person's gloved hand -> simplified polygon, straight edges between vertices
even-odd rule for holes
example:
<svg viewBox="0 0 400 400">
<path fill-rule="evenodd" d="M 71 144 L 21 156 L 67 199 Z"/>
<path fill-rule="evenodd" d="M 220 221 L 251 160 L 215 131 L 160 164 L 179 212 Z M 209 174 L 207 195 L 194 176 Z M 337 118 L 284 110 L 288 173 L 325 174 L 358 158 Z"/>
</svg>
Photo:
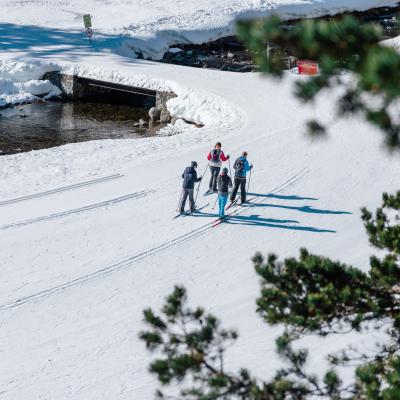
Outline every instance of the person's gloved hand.
<svg viewBox="0 0 400 400">
<path fill-rule="evenodd" d="M 227 155 L 227 159 L 230 159 L 230 155 Z"/>
<path fill-rule="evenodd" d="M 250 170 L 253 169 L 253 164 L 250 165 Z"/>
</svg>

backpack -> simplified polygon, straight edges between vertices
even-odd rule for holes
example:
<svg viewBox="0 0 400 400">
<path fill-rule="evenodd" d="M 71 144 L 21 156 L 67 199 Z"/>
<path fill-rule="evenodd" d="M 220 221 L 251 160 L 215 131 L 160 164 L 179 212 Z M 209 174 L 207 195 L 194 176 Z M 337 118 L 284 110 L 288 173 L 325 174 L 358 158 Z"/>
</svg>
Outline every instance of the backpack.
<svg viewBox="0 0 400 400">
<path fill-rule="evenodd" d="M 211 161 L 217 163 L 220 161 L 220 156 L 221 150 L 213 149 L 211 152 Z"/>
<path fill-rule="evenodd" d="M 236 174 L 239 175 L 243 175 L 245 165 L 244 164 L 244 160 L 242 158 L 238 158 L 235 163 L 234 166 L 235 171 L 236 169 Z"/>
</svg>

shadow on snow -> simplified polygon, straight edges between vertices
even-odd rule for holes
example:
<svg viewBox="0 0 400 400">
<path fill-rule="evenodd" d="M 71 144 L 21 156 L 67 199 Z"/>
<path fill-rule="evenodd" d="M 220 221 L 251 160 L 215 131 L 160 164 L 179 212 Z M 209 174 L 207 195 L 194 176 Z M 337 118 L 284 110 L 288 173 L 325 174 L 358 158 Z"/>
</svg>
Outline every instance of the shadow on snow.
<svg viewBox="0 0 400 400">
<path fill-rule="evenodd" d="M 301 231 L 305 231 L 319 233 L 337 233 L 334 230 L 320 229 L 314 227 L 310 227 L 298 225 L 284 225 L 287 224 L 298 224 L 300 221 L 292 220 L 285 220 L 269 218 L 264 218 L 254 214 L 249 216 L 243 216 L 239 215 L 235 216 L 230 216 L 228 220 L 223 223 L 228 223 L 234 225 L 241 225 L 254 226 L 274 228 L 292 230 Z M 214 217 L 215 219 L 216 214 L 208 213 L 197 212 L 190 215 L 193 217 Z"/>
<path fill-rule="evenodd" d="M 345 214 L 349 215 L 353 212 L 335 210 L 319 209 L 308 205 L 302 206 L 290 206 L 274 204 L 253 204 L 249 203 L 249 205 L 243 205 L 246 207 L 261 207 L 278 208 L 292 210 L 307 213 L 315 214 L 338 215 Z"/>
<path fill-rule="evenodd" d="M 264 218 L 256 214 L 248 216 L 234 215 L 229 217 L 228 223 L 235 225 L 257 226 L 300 231 L 305 231 L 317 233 L 336 233 L 335 230 L 298 225 L 300 221 L 292 220 L 284 220 L 268 218 Z M 323 209 L 313 208 L 315 207 L 307 205 L 301 206 L 294 206 L 274 204 L 256 203 L 249 203 L 242 206 L 250 209 L 259 207 L 264 208 L 268 207 L 273 208 L 277 208 L 297 211 L 305 213 L 331 215 L 349 215 L 353 213 L 346 211 Z M 253 193 L 248 193 L 249 196 L 252 196 L 291 201 L 289 200 L 298 201 L 302 200 L 313 201 L 319 200 L 317 198 L 309 197 L 303 197 L 295 195 L 263 194 Z M 197 212 L 191 216 L 198 217 L 214 217 L 217 215 L 210 213 Z"/>
<path fill-rule="evenodd" d="M 17 25 L 9 23 L 0 23 L 0 52 L 16 53 L 23 52 L 27 57 L 44 58 L 50 58 L 56 56 L 60 60 L 75 61 L 81 59 L 84 54 L 95 51 L 97 49 L 108 50 L 112 52 L 119 48 L 123 41 L 123 36 L 119 35 L 109 35 L 96 32 L 93 38 L 93 46 L 89 46 L 89 41 L 83 28 L 81 29 L 70 29 L 66 30 L 55 28 L 50 28 L 28 25 Z"/>
<path fill-rule="evenodd" d="M 278 220 L 262 218 L 258 215 L 254 215 L 256 214 L 247 217 L 239 216 L 234 216 L 229 219 L 228 223 L 235 225 L 259 226 L 264 227 L 283 229 L 300 231 L 304 231 L 318 233 L 336 233 L 336 230 L 322 229 L 317 228 L 299 225 L 284 225 L 284 223 L 299 223 L 298 221 L 284 220 Z"/>
<path fill-rule="evenodd" d="M 261 197 L 277 199 L 286 200 L 310 200 L 314 201 L 318 200 L 317 198 L 309 197 L 304 197 L 293 195 L 288 196 L 276 194 L 268 194 L 250 193 L 249 191 L 248 195 L 250 196 Z"/>
</svg>

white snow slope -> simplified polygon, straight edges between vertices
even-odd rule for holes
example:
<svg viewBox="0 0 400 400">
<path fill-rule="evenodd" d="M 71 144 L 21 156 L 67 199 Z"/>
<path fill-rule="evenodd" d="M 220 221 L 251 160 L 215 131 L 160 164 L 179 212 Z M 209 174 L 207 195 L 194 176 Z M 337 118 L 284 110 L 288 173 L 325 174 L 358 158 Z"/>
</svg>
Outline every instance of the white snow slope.
<svg viewBox="0 0 400 400">
<path fill-rule="evenodd" d="M 148 306 L 159 307 L 176 282 L 187 286 L 192 304 L 202 304 L 224 321 L 224 325 L 239 328 L 240 340 L 230 351 L 226 368 L 250 367 L 259 377 L 269 377 L 280 362 L 273 351 L 277 330 L 266 326 L 254 312 L 258 283 L 250 260 L 256 251 L 275 252 L 282 257 L 296 255 L 300 247 L 365 268 L 374 250 L 369 246 L 360 217 L 360 206 L 377 207 L 382 192 L 398 189 L 400 166 L 398 155 L 388 155 L 382 147 L 382 134 L 356 118 L 333 123 L 328 140 L 312 143 L 303 135 L 303 122 L 312 115 L 330 122 L 333 116 L 332 96 L 323 95 L 312 108 L 296 103 L 291 94 L 294 76 L 288 76 L 282 84 L 251 74 L 238 74 L 165 65 L 116 54 L 110 42 L 103 41 L 93 50 L 86 46 L 77 30 L 83 13 L 94 11 L 99 25 L 121 34 L 125 26 L 159 27 L 177 18 L 171 30 L 185 30 L 182 15 L 200 18 L 209 27 L 220 24 L 226 30 L 235 16 L 250 10 L 268 10 L 268 4 L 287 13 L 334 11 L 338 4 L 362 8 L 396 2 L 362 1 L 234 1 L 226 14 L 227 2 L 178 2 L 167 9 L 165 0 L 141 2 L 138 12 L 133 1 L 46 1 L 18 2 L 1 0 L 0 77 L 19 83 L 37 79 L 43 69 L 58 69 L 112 81 L 172 89 L 180 95 L 167 105 L 173 114 L 206 124 L 203 129 L 181 125 L 167 128 L 163 133 L 176 135 L 139 140 L 101 141 L 68 145 L 53 149 L 0 157 L 0 258 L 1 262 L 0 301 L 0 398 L 10 400 L 38 399 L 73 400 L 150 399 L 157 384 L 147 371 L 150 358 L 136 334 L 143 328 L 141 311 Z M 206 168 L 206 154 L 216 141 L 221 139 L 225 151 L 234 158 L 246 149 L 254 166 L 250 191 L 253 202 L 227 224 L 209 228 L 216 215 L 211 206 L 215 198 L 199 196 L 199 207 L 211 202 L 199 215 L 172 220 L 179 199 L 182 171 L 193 158 L 199 161 L 200 175 Z M 326 352 L 353 342 L 366 346 L 383 337 L 350 335 L 321 340 L 311 337 L 302 342 L 313 347 L 310 370 L 321 371 Z M 208 172 L 199 192 L 206 191 Z"/>
</svg>

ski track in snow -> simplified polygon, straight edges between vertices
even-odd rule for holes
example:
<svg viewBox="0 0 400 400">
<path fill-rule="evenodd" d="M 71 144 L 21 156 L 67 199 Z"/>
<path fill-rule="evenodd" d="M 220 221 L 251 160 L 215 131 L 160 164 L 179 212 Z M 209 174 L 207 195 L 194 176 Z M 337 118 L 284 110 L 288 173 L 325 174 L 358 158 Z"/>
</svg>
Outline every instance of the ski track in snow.
<svg viewBox="0 0 400 400">
<path fill-rule="evenodd" d="M 19 222 L 13 223 L 8 224 L 0 226 L 0 230 L 5 230 L 11 228 L 16 228 L 31 224 L 50 220 L 74 214 L 78 214 L 84 212 L 89 211 L 123 202 L 128 200 L 141 198 L 145 197 L 149 194 L 155 192 L 155 190 L 146 190 L 122 196 L 109 200 L 70 210 L 45 216 L 35 218 Z"/>
<path fill-rule="evenodd" d="M 151 256 L 196 238 L 206 233 L 209 229 L 213 227 L 216 221 L 213 220 L 180 236 L 171 240 L 165 242 L 160 245 L 135 255 L 124 260 L 80 277 L 65 283 L 22 298 L 10 303 L 5 304 L 0 306 L 0 313 L 26 304 L 34 302 L 70 288 L 87 283 L 95 279 L 117 272 L 141 261 Z M 275 187 L 265 194 L 280 193 L 284 193 L 284 191 L 302 181 L 309 172 L 307 168 L 304 168 L 279 186 Z M 237 216 L 249 210 L 245 207 L 240 210 L 233 210 L 228 216 L 232 214 Z M 263 202 L 264 198 L 254 197 L 248 198 L 256 204 Z M 29 223 L 27 220 L 25 223 L 16 224 L 9 226 L 19 226 Z M 37 219 L 33 221 L 55 218 L 50 215 L 48 218 Z M 65 213 L 60 213 L 63 215 L 69 215 Z M 2 226 L 0 229 L 4 229 Z"/>
<path fill-rule="evenodd" d="M 106 182 L 117 179 L 121 178 L 125 175 L 119 174 L 116 174 L 108 176 L 99 178 L 91 180 L 70 185 L 42 192 L 20 197 L 4 201 L 0 201 L 0 206 L 8 205 L 39 198 L 44 197 L 63 192 L 67 191 L 74 190 L 90 186 L 96 184 Z"/>
</svg>

